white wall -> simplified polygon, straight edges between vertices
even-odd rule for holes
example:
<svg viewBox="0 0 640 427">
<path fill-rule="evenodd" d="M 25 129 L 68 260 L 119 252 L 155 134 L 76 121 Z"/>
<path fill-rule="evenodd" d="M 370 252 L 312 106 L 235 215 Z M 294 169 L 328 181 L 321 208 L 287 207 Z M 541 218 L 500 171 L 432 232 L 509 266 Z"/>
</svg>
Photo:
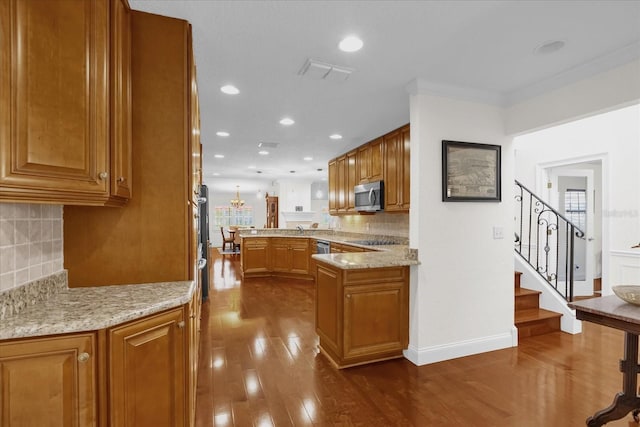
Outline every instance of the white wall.
<svg viewBox="0 0 640 427">
<path fill-rule="evenodd" d="M 516 345 L 517 337 L 514 326 L 514 286 L 513 243 L 509 236 L 513 235 L 512 198 L 513 156 L 511 139 L 505 135 L 503 125 L 503 110 L 498 107 L 418 93 L 417 88 L 410 98 L 411 130 L 411 180 L 410 247 L 418 248 L 421 265 L 413 268 L 410 293 L 410 345 L 404 356 L 418 365 Z M 441 201 L 441 141 L 444 139 L 502 145 L 502 176 L 503 190 L 501 203 L 445 203 Z M 505 239 L 493 240 L 493 227 L 502 227 Z"/>
<path fill-rule="evenodd" d="M 285 228 L 286 220 L 282 213 L 283 212 L 295 212 L 296 206 L 303 206 L 303 212 L 311 212 L 311 180 L 293 179 L 281 179 L 283 180 L 278 180 L 279 188 L 278 200 L 280 213 L 279 216 L 279 224 L 280 228 Z"/>
<path fill-rule="evenodd" d="M 515 140 L 517 178 L 534 191 L 539 192 L 541 186 L 538 180 L 539 168 L 562 163 L 580 163 L 602 158 L 602 253 L 603 293 L 609 293 L 609 286 L 632 280 L 640 280 L 640 270 L 635 274 L 629 271 L 623 271 L 627 262 L 617 260 L 618 254 L 622 254 L 626 260 L 631 245 L 640 242 L 640 167 L 640 105 L 636 104 L 606 113 L 518 137 Z"/>
</svg>

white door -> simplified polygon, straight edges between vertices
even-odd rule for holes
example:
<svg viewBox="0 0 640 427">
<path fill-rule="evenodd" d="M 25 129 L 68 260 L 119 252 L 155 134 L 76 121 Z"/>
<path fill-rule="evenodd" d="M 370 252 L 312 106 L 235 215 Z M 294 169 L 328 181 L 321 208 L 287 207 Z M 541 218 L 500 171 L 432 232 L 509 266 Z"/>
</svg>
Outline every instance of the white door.
<svg viewBox="0 0 640 427">
<path fill-rule="evenodd" d="M 594 171 L 589 169 L 571 169 L 564 167 L 548 169 L 549 195 L 550 204 L 585 233 L 584 238 L 574 237 L 574 296 L 589 296 L 595 294 L 593 285 L 595 261 L 594 254 L 594 187 Z M 558 233 L 558 280 L 562 282 L 567 281 L 565 266 L 566 253 L 564 249 L 567 243 L 567 235 L 561 227 Z"/>
</svg>

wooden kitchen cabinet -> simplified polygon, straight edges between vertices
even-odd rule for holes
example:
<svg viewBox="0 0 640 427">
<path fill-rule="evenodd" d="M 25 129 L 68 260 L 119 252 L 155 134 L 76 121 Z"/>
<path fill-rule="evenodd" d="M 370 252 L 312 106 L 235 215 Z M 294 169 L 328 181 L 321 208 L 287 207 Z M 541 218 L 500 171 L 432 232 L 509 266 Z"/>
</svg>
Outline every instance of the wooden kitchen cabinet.
<svg viewBox="0 0 640 427">
<path fill-rule="evenodd" d="M 354 187 L 359 183 L 357 180 L 357 150 L 353 150 L 345 155 L 345 178 L 344 182 L 345 202 L 345 212 L 352 213 L 356 212 L 355 207 L 355 196 Z"/>
<path fill-rule="evenodd" d="M 197 138 L 199 125 L 194 76 L 194 67 L 189 25 L 187 21 L 131 10 L 131 45 L 133 53 L 131 66 L 133 159 L 132 197 L 125 209 L 108 209 L 86 206 L 64 206 L 64 261 L 71 287 L 198 280 L 197 199 L 194 192 L 199 183 L 200 144 Z"/>
<path fill-rule="evenodd" d="M 357 157 L 357 176 L 359 184 L 383 180 L 383 160 L 384 156 L 383 149 L 383 138 L 378 138 L 358 148 Z"/>
<path fill-rule="evenodd" d="M 384 143 L 384 180 L 385 186 L 384 211 L 408 211 L 410 207 L 410 130 L 408 125 L 388 134 L 383 137 Z"/>
<path fill-rule="evenodd" d="M 271 238 L 271 271 L 276 272 L 298 274 L 306 275 L 309 274 L 309 240 L 304 238 Z"/>
<path fill-rule="evenodd" d="M 337 182 L 337 213 L 343 213 L 347 211 L 347 194 L 346 190 L 347 180 L 347 167 L 346 169 L 347 163 L 346 155 L 342 155 L 336 159 Z"/>
<path fill-rule="evenodd" d="M 185 348 L 187 344 L 187 336 L 183 308 L 181 307 L 113 328 L 108 331 L 109 359 L 109 389 L 108 394 L 110 427 L 141 427 L 145 426 L 164 427 L 183 427 L 187 421 L 185 379 Z"/>
<path fill-rule="evenodd" d="M 279 215 L 278 196 L 268 196 L 264 199 L 266 199 L 266 209 L 267 213 L 266 218 L 266 228 L 278 228 L 278 219 Z"/>
<path fill-rule="evenodd" d="M 270 257 L 270 245 L 269 238 L 244 238 L 241 247 L 241 268 L 243 275 L 258 276 L 269 276 L 271 270 L 269 261 Z"/>
<path fill-rule="evenodd" d="M 131 12 L 124 0 L 114 0 L 110 2 L 111 8 L 111 83 L 110 87 L 111 105 L 111 165 L 110 182 L 111 188 L 109 204 L 123 204 L 132 197 L 132 181 L 133 177 L 132 164 L 132 122 L 131 53 Z"/>
<path fill-rule="evenodd" d="M 408 277 L 408 267 L 393 267 L 369 269 L 342 269 L 317 261 L 316 295 L 316 331 L 320 338 L 320 349 L 337 367 L 342 368 L 395 358 L 402 357 L 402 352 L 408 345 L 409 312 Z"/>
<path fill-rule="evenodd" d="M 242 239 L 241 260 L 241 269 L 243 278 L 276 276 L 295 277 L 309 280 L 313 279 L 310 257 L 311 253 L 310 242 L 316 239 L 296 237 L 246 237 Z"/>
<path fill-rule="evenodd" d="M 338 214 L 338 185 L 337 160 L 333 159 L 328 162 L 328 203 L 329 213 L 333 215 Z"/>
<path fill-rule="evenodd" d="M 93 332 L 55 337 L 38 338 L 0 342 L 0 424 L 4 427 L 46 426 L 61 426 L 92 427 L 97 425 L 97 369 L 96 338 Z"/>
<path fill-rule="evenodd" d="M 123 0 L 88 0 L 84 2 L 60 1 L 8 0 L 0 3 L 0 84 L 0 201 L 42 202 L 84 205 L 121 205 L 131 196 L 131 164 L 130 146 L 131 142 L 130 79 L 129 9 Z"/>
</svg>

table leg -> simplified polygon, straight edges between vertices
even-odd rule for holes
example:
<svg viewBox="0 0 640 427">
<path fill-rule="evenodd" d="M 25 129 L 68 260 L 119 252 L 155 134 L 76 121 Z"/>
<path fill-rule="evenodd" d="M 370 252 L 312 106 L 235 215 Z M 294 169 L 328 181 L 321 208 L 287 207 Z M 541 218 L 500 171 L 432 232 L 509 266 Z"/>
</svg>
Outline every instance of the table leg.
<svg viewBox="0 0 640 427">
<path fill-rule="evenodd" d="M 623 374 L 623 392 L 616 394 L 613 403 L 607 408 L 597 412 L 594 416 L 588 418 L 586 422 L 587 426 L 592 427 L 600 427 L 608 422 L 622 418 L 631 411 L 640 408 L 640 399 L 637 394 L 637 376 L 640 371 L 640 367 L 638 364 L 638 335 L 633 333 L 625 332 L 624 359 L 620 361 L 620 370 Z"/>
</svg>

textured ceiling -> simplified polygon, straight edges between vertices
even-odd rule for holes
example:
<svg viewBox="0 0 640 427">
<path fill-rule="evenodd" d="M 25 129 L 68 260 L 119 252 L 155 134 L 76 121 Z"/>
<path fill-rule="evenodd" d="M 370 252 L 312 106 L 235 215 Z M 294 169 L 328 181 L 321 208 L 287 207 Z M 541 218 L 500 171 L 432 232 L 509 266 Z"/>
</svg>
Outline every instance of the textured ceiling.
<svg viewBox="0 0 640 427">
<path fill-rule="evenodd" d="M 235 182 L 256 178 L 271 180 L 294 177 L 315 180 L 325 177 L 327 159 L 409 122 L 409 96 L 405 87 L 417 78 L 433 86 L 479 93 L 489 102 L 507 105 L 640 57 L 640 1 L 236 1 L 201 1 L 129 0 L 133 9 L 186 19 L 192 24 L 201 110 L 201 122 L 206 182 Z M 354 69 L 353 73 L 346 82 L 319 81 L 297 75 L 307 57 Z M 364 49 L 355 53 L 343 53 L 336 47 L 341 38 L 353 32 L 364 40 Z M 534 56 L 533 49 L 546 41 L 562 39 L 567 45 L 557 53 Z M 268 156 L 259 156 L 257 144 L 262 141 L 277 142 L 281 145 Z M 219 88 L 226 83 L 234 83 L 242 93 L 232 97 L 220 93 Z M 297 122 L 288 128 L 278 122 L 285 116 L 291 117 Z M 343 140 L 333 141 L 327 137 L 333 133 L 343 134 Z M 228 131 L 232 136 L 225 138 L 215 136 L 218 130 Z M 225 159 L 214 159 L 214 153 L 224 154 Z M 312 156 L 314 161 L 302 161 L 303 156 Z"/>
</svg>

